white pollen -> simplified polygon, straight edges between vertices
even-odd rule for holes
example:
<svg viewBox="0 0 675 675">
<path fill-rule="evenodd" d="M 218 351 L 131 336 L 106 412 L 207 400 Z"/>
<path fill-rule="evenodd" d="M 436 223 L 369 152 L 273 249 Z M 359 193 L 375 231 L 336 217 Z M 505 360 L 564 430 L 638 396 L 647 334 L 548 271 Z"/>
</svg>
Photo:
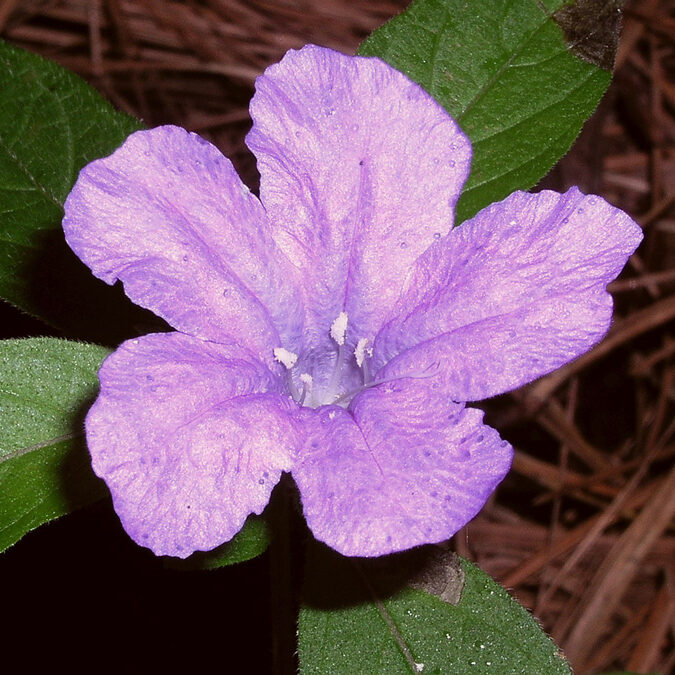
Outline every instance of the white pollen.
<svg viewBox="0 0 675 675">
<path fill-rule="evenodd" d="M 345 339 L 348 323 L 348 316 L 346 312 L 341 312 L 331 325 L 330 332 L 331 338 L 340 346 L 345 345 Z"/>
<path fill-rule="evenodd" d="M 279 362 L 285 366 L 288 370 L 292 369 L 295 365 L 298 359 L 298 355 L 282 347 L 274 348 L 274 358 Z"/>
<path fill-rule="evenodd" d="M 311 390 L 313 383 L 313 377 L 308 373 L 302 373 L 299 377 L 300 381 L 307 387 L 307 390 Z"/>
<path fill-rule="evenodd" d="M 360 338 L 358 342 L 354 351 L 354 354 L 358 367 L 361 368 L 364 362 L 366 357 L 372 356 L 372 348 L 368 348 L 367 346 L 369 342 L 369 338 Z"/>
</svg>

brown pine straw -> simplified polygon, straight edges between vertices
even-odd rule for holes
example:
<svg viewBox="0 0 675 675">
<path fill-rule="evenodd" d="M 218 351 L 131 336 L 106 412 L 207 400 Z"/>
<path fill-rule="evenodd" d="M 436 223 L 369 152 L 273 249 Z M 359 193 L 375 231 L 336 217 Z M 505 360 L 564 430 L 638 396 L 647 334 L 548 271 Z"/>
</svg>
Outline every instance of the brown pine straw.
<svg viewBox="0 0 675 675">
<path fill-rule="evenodd" d="M 627 5 L 613 86 L 572 151 L 543 183 L 559 190 L 574 184 L 597 193 L 632 214 L 645 230 L 645 241 L 622 277 L 610 286 L 616 301 L 615 320 L 606 341 L 577 361 L 521 390 L 485 403 L 487 420 L 517 447 L 513 471 L 482 513 L 454 538 L 455 548 L 513 590 L 514 594 L 531 608 L 567 654 L 578 674 L 613 669 L 666 673 L 675 669 L 674 529 L 675 479 L 674 367 L 675 280 L 675 6 L 666 0 L 635 0 Z M 257 182 L 254 162 L 242 142 L 250 123 L 247 108 L 255 77 L 290 48 L 313 42 L 353 53 L 363 37 L 406 6 L 406 0 L 191 0 L 3 0 L 0 4 L 0 35 L 6 40 L 48 56 L 84 76 L 119 108 L 142 118 L 148 126 L 172 122 L 202 133 L 230 156 L 251 186 Z"/>
<path fill-rule="evenodd" d="M 646 668 L 646 664 L 653 663 L 658 657 L 659 646 L 671 629 L 672 618 L 675 611 L 675 587 L 673 583 L 672 570 L 669 570 L 655 600 L 649 607 L 649 614 L 645 628 L 631 655 L 626 666 L 629 671 L 640 672 Z"/>
<path fill-rule="evenodd" d="M 651 547 L 669 525 L 675 510 L 675 466 L 666 479 L 631 524 L 617 540 L 600 568 L 591 580 L 589 587 L 591 591 L 587 602 L 582 605 L 578 604 L 573 612 L 565 620 L 561 634 L 569 633 L 565 648 L 571 662 L 582 662 L 590 656 L 595 645 L 595 641 L 590 631 L 593 626 L 606 623 L 621 600 L 630 582 Z"/>
</svg>

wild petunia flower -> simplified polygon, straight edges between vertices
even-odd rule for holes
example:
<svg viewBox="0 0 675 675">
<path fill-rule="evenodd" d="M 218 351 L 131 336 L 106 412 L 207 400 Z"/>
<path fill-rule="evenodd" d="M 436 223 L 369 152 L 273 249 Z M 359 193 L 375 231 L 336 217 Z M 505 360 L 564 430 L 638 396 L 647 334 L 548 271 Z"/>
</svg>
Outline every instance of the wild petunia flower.
<svg viewBox="0 0 675 675">
<path fill-rule="evenodd" d="M 517 192 L 453 230 L 453 210 L 470 167 L 470 144 L 455 122 L 424 90 L 378 59 L 348 56 L 310 45 L 290 53 L 257 80 L 248 145 L 256 155 L 261 176 L 260 200 L 241 183 L 230 162 L 206 141 L 177 127 L 167 126 L 132 134 L 114 154 L 85 166 L 65 205 L 64 229 L 71 248 L 107 284 L 121 279 L 128 297 L 171 323 L 176 332 L 148 335 L 125 342 L 102 364 L 100 394 L 86 418 L 87 440 L 96 473 L 108 483 L 121 522 L 134 540 L 158 553 L 182 557 L 217 546 L 235 536 L 249 514 L 262 512 L 282 472 L 291 472 L 299 489 L 307 522 L 316 537 L 347 556 L 376 556 L 446 539 L 474 517 L 509 469 L 513 449 L 466 404 L 524 385 L 582 354 L 603 337 L 611 320 L 612 302 L 604 287 L 615 278 L 641 239 L 640 227 L 602 199 L 571 190 L 564 194 Z"/>
</svg>

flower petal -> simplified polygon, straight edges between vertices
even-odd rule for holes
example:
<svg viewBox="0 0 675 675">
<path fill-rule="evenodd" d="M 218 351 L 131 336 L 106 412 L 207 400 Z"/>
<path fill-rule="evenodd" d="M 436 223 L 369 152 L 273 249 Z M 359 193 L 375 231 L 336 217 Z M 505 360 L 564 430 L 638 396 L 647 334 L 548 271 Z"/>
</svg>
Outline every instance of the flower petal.
<svg viewBox="0 0 675 675">
<path fill-rule="evenodd" d="M 101 391 L 86 420 L 87 440 L 95 472 L 107 482 L 113 497 L 115 508 L 127 532 L 136 542 L 153 550 L 156 554 L 185 557 L 196 550 L 209 550 L 235 536 L 249 514 L 262 512 L 282 471 L 291 469 L 295 432 L 290 410 L 294 406 L 287 396 L 279 395 L 280 385 L 267 368 L 240 347 L 205 342 L 179 333 L 149 335 L 123 344 L 105 361 L 100 371 Z"/>
<path fill-rule="evenodd" d="M 435 245 L 420 258 L 397 307 L 399 316 L 385 327 L 375 343 L 375 365 L 380 366 L 394 359 L 377 377 L 390 377 L 438 370 L 444 377 L 448 392 L 455 401 L 479 400 L 517 387 L 547 373 L 586 352 L 603 337 L 610 325 L 613 301 L 604 288 L 616 277 L 643 237 L 640 228 L 627 215 L 598 197 L 582 195 L 575 187 L 563 195 L 548 190 L 537 194 L 518 192 L 484 210 Z"/>
<path fill-rule="evenodd" d="M 379 59 L 349 56 L 312 45 L 290 52 L 258 78 L 251 109 L 254 124 L 246 142 L 256 155 L 261 176 L 261 199 L 275 228 L 275 239 L 297 267 L 302 269 L 309 315 L 307 322 L 309 348 L 328 343 L 330 325 L 344 310 L 350 319 L 346 338 L 352 349 L 359 338 L 373 338 L 396 300 L 410 265 L 436 238 L 452 228 L 454 207 L 469 170 L 471 144 L 443 108 L 419 86 Z"/>
<path fill-rule="evenodd" d="M 266 215 L 258 199 L 241 183 L 231 163 L 215 147 L 194 134 L 177 127 L 167 126 L 133 133 L 118 150 L 109 157 L 92 162 L 83 169 L 65 204 L 64 228 L 69 245 L 99 278 L 110 284 L 121 278 L 128 296 L 139 305 L 151 309 L 180 331 L 219 342 L 231 335 L 271 359 L 273 349 L 282 343 L 293 349 L 301 326 L 301 309 L 290 282 L 288 264 L 269 236 Z"/>
<path fill-rule="evenodd" d="M 313 410 L 314 433 L 309 432 L 305 447 L 298 455 L 293 475 L 300 490 L 307 523 L 317 538 L 347 556 L 377 556 L 447 539 L 476 515 L 511 466 L 512 447 L 482 422 L 483 412 L 449 401 L 447 394 L 427 380 L 408 379 L 391 382 L 363 392 L 354 399 L 348 411 L 332 405 Z"/>
</svg>

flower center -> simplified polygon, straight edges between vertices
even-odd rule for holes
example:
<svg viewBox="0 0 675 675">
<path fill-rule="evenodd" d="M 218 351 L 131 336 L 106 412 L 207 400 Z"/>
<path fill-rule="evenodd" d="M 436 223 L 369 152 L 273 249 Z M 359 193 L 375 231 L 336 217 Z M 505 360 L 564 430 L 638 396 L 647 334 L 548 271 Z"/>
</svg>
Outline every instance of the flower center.
<svg viewBox="0 0 675 675">
<path fill-rule="evenodd" d="M 301 405 L 314 408 L 324 405 L 340 405 L 346 408 L 355 394 L 376 383 L 371 381 L 369 362 L 372 352 L 369 338 L 360 338 L 351 354 L 346 340 L 348 325 L 348 316 L 346 312 L 341 312 L 331 325 L 329 334 L 335 350 L 333 355 L 329 374 L 322 372 L 322 377 L 316 377 L 317 373 L 305 372 L 302 367 L 303 360 L 299 355 L 282 347 L 274 348 L 274 358 L 286 368 L 288 386 L 292 398 Z M 355 365 L 360 373 L 360 383 L 354 383 Z"/>
</svg>

